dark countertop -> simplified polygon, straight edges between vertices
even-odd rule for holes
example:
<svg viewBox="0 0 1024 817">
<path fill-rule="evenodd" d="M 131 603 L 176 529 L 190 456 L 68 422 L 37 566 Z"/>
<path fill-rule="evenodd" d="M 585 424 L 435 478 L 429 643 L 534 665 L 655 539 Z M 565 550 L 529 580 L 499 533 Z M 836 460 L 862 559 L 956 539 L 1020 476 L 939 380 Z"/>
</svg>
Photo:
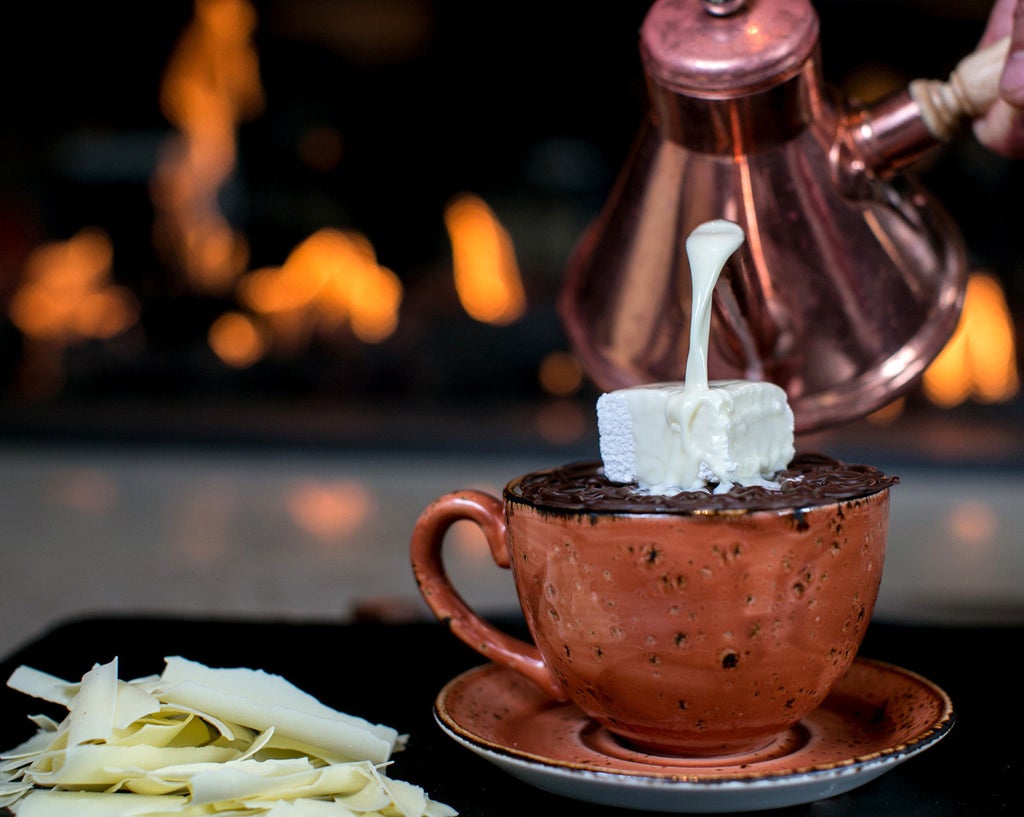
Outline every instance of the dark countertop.
<svg viewBox="0 0 1024 817">
<path fill-rule="evenodd" d="M 214 666 L 245 666 L 278 673 L 332 707 L 398 728 L 411 736 L 406 750 L 395 755 L 392 776 L 423 786 L 432 798 L 450 804 L 464 815 L 498 817 L 547 812 L 594 817 L 625 817 L 629 810 L 596 806 L 548 794 L 519 781 L 448 739 L 433 720 L 433 702 L 441 687 L 458 672 L 482 662 L 435 621 L 388 623 L 372 621 L 351 623 L 135 617 L 86 617 L 62 623 L 6 658 L 0 666 L 3 681 L 21 663 L 76 681 L 95 663 L 119 659 L 119 676 L 126 679 L 161 672 L 165 655 L 179 655 Z M 810 804 L 761 813 L 782 817 L 913 816 L 1019 815 L 1024 812 L 1024 747 L 1016 698 L 1020 693 L 1015 654 L 1024 642 L 1024 627 L 935 627 L 900 625 L 876 621 L 870 627 L 860 654 L 914 670 L 942 687 L 954 701 L 956 724 L 948 736 L 930 749 L 847 794 Z M 10 748 L 36 730 L 26 717 L 47 707 L 5 687 L 0 690 L 0 749 Z M 499 622 L 516 630 L 515 620 Z"/>
</svg>

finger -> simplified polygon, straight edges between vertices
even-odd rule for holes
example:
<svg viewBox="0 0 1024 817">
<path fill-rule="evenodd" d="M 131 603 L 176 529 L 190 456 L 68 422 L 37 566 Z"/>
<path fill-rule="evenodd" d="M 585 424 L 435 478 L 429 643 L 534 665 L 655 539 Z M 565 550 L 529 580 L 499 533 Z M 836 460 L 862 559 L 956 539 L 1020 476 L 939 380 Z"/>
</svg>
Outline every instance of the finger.
<svg viewBox="0 0 1024 817">
<path fill-rule="evenodd" d="M 1014 15 L 1024 7 L 1024 0 L 997 0 L 993 6 L 988 18 L 986 27 L 979 43 L 979 48 L 990 44 L 1010 34 L 1013 23 Z"/>
<path fill-rule="evenodd" d="M 1024 158 L 1024 109 L 1011 106 L 998 99 L 986 116 L 973 122 L 973 130 L 978 141 L 996 153 L 1009 158 Z"/>
<path fill-rule="evenodd" d="M 1024 0 L 1017 0 L 1012 14 L 1012 26 L 1010 34 L 1010 48 L 1000 82 L 1000 94 L 1004 101 L 1013 106 L 1024 108 Z"/>
</svg>

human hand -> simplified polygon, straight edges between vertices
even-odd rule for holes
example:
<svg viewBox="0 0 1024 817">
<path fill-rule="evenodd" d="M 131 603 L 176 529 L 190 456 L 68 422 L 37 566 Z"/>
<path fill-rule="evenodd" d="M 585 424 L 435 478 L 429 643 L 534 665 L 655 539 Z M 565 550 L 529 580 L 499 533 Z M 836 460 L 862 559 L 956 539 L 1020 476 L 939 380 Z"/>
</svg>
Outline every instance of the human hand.
<svg viewBox="0 0 1024 817">
<path fill-rule="evenodd" d="M 994 152 L 1012 158 L 1024 158 L 1024 0 L 996 0 L 978 48 L 984 47 L 1009 34 L 1011 40 L 1010 49 L 1001 75 L 999 97 L 986 114 L 973 122 L 973 130 L 979 142 Z"/>
</svg>

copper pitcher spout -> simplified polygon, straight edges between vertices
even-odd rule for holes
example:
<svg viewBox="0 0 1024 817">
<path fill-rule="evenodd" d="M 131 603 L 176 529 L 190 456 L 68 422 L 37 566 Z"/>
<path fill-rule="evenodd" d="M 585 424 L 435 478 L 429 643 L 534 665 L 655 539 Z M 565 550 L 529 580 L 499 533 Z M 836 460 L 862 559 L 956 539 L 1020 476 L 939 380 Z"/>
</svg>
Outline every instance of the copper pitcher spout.
<svg viewBox="0 0 1024 817">
<path fill-rule="evenodd" d="M 641 29 L 640 52 L 648 82 L 650 113 L 601 213 L 581 238 L 569 262 L 558 306 L 571 343 L 595 384 L 606 390 L 647 382 L 683 379 L 688 348 L 689 272 L 683 241 L 698 224 L 721 217 L 739 223 L 747 233 L 747 242 L 726 267 L 716 292 L 708 366 L 713 378 L 742 377 L 775 381 L 788 392 L 800 434 L 862 417 L 910 388 L 949 338 L 958 318 L 966 282 L 966 253 L 958 228 L 928 191 L 898 171 L 943 139 L 926 122 L 929 98 L 949 107 L 948 91 L 920 87 L 872 107 L 858 107 L 840 99 L 822 79 L 817 17 L 808 0 L 733 2 L 660 0 L 652 6 Z"/>
</svg>

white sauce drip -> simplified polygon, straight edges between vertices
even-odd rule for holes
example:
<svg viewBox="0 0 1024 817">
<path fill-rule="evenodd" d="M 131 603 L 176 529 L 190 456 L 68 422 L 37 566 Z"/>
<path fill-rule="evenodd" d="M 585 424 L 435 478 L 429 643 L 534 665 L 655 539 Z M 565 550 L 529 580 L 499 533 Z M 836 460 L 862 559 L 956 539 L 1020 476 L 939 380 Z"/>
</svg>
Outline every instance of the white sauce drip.
<svg viewBox="0 0 1024 817">
<path fill-rule="evenodd" d="M 686 240 L 686 248 L 690 267 L 692 286 L 692 296 L 689 350 L 685 375 L 685 388 L 692 390 L 708 390 L 708 355 L 712 298 L 715 286 L 727 260 L 742 244 L 745 238 L 743 230 L 735 223 L 724 220 L 715 220 L 699 225 Z"/>
</svg>

